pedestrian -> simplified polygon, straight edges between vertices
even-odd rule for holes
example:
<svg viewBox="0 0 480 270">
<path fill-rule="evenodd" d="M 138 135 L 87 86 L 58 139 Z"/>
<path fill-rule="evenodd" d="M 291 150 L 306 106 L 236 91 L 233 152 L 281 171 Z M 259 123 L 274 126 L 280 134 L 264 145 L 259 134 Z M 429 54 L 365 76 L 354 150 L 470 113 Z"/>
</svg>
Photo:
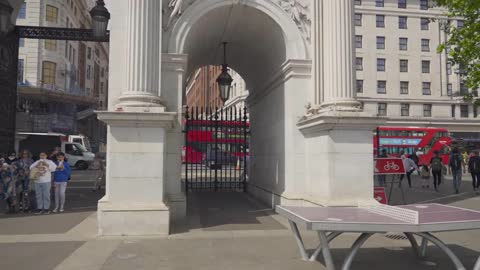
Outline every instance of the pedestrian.
<svg viewBox="0 0 480 270">
<path fill-rule="evenodd" d="M 418 167 L 413 160 L 406 156 L 403 151 L 400 152 L 401 156 L 401 157 L 406 173 L 401 175 L 400 180 L 400 186 L 405 175 L 407 176 L 408 183 L 410 188 L 412 187 L 411 180 L 411 174 L 415 171 L 419 171 L 419 169 Z"/>
<path fill-rule="evenodd" d="M 7 213 L 15 213 L 17 199 L 16 201 L 15 179 L 10 166 L 8 163 L 3 163 L 0 170 L 0 197 L 6 201 L 7 207 Z"/>
<path fill-rule="evenodd" d="M 419 158 L 416 153 L 415 151 L 408 157 L 414 161 L 417 166 L 419 165 Z"/>
<path fill-rule="evenodd" d="M 30 177 L 29 179 L 30 171 L 30 167 L 33 163 L 30 152 L 26 150 L 24 150 L 21 155 L 20 159 L 19 159 L 14 163 L 15 167 L 15 172 L 14 172 L 17 182 L 17 192 L 19 200 L 19 208 L 25 212 L 30 209 L 30 199 L 29 195 L 30 187 Z"/>
<path fill-rule="evenodd" d="M 477 151 L 473 151 L 468 164 L 468 169 L 472 176 L 472 180 L 473 190 L 479 193 L 480 183 L 480 161 L 479 152 Z"/>
<path fill-rule="evenodd" d="M 11 165 L 17 161 L 17 157 L 15 152 L 11 152 L 8 157 L 5 161 L 8 165 Z"/>
<path fill-rule="evenodd" d="M 47 158 L 47 152 L 40 152 L 40 159 L 34 163 L 30 166 L 31 174 L 31 178 L 34 178 L 37 206 L 37 210 L 36 214 L 50 214 L 50 194 L 51 188 L 52 174 L 56 169 L 57 167 L 55 163 Z"/>
<path fill-rule="evenodd" d="M 67 186 L 71 173 L 71 169 L 69 165 L 65 160 L 65 154 L 61 152 L 57 153 L 56 169 L 54 174 L 55 196 L 55 207 L 53 211 L 55 213 L 59 212 L 64 212 L 65 197 L 65 193 Z"/>
<path fill-rule="evenodd" d="M 94 159 L 93 168 L 98 171 L 97 172 L 95 178 L 94 187 L 93 185 L 92 191 L 97 191 L 101 190 L 101 186 L 105 183 L 106 170 L 106 166 L 105 161 L 99 156 L 98 152 Z"/>
<path fill-rule="evenodd" d="M 434 187 L 437 192 L 438 188 L 441 183 L 442 174 L 444 170 L 443 161 L 438 150 L 434 150 L 434 156 L 431 158 L 430 163 L 431 171 L 433 176 L 434 182 Z"/>
<path fill-rule="evenodd" d="M 429 165 L 423 164 L 421 168 L 422 187 L 423 188 L 429 188 L 430 172 L 430 170 L 428 166 Z"/>
<path fill-rule="evenodd" d="M 458 195 L 461 184 L 462 176 L 463 163 L 463 159 L 460 153 L 459 152 L 458 148 L 454 148 L 450 156 L 448 164 L 451 170 L 453 178 L 453 185 L 456 195 L 457 193 Z"/>
<path fill-rule="evenodd" d="M 468 155 L 467 151 L 463 151 L 462 155 L 463 167 L 463 173 L 466 173 L 466 167 L 468 163 Z"/>
</svg>

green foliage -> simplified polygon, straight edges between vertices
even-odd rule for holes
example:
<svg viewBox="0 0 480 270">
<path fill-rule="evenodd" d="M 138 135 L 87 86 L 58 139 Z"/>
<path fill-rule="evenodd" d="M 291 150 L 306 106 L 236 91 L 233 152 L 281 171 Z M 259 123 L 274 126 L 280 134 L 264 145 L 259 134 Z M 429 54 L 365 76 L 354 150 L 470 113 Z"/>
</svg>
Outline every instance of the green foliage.
<svg viewBox="0 0 480 270">
<path fill-rule="evenodd" d="M 449 40 L 445 44 L 441 44 L 437 49 L 438 53 L 444 51 L 447 47 L 451 48 L 449 53 L 450 61 L 460 67 L 464 73 L 464 81 L 466 86 L 470 89 L 480 89 L 480 0 L 436 0 L 438 5 L 447 9 L 447 16 L 453 20 L 462 20 L 465 24 L 459 29 L 456 24 L 450 24 L 446 30 L 449 36 Z M 464 97 L 465 101 L 473 102 L 476 106 L 480 105 L 480 99 L 471 94 Z"/>
</svg>

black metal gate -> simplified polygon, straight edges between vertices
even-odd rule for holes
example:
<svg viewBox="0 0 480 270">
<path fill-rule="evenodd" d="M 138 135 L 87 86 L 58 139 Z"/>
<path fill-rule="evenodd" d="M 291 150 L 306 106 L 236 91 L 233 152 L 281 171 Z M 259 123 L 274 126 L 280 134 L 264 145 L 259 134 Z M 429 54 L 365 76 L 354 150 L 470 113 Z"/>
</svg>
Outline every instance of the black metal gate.
<svg viewBox="0 0 480 270">
<path fill-rule="evenodd" d="M 187 192 L 192 191 L 246 191 L 248 178 L 247 171 L 249 156 L 248 143 L 249 139 L 249 125 L 247 109 L 227 108 L 216 109 L 208 108 L 187 108 L 184 114 L 185 118 L 184 123 L 185 142 L 182 152 L 182 174 Z"/>
</svg>

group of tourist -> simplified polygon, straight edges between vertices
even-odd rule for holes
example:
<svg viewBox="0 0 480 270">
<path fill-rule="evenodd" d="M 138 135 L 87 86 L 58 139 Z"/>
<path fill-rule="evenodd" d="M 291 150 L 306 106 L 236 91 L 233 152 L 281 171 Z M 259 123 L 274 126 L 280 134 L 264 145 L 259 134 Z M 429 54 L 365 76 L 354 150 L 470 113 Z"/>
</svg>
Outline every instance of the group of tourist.
<svg viewBox="0 0 480 270">
<path fill-rule="evenodd" d="M 478 151 L 472 151 L 469 155 L 465 152 L 461 153 L 457 148 L 453 148 L 449 156 L 446 166 L 445 165 L 439 151 L 434 151 L 434 155 L 428 164 L 424 162 L 424 163 L 420 165 L 418 156 L 414 153 L 410 155 L 407 155 L 402 152 L 400 154 L 406 173 L 400 176 L 400 185 L 405 176 L 407 177 L 409 187 L 412 187 L 411 176 L 416 170 L 422 179 L 422 188 L 430 188 L 431 176 L 433 176 L 433 187 L 437 192 L 439 186 L 442 182 L 442 175 L 446 175 L 448 171 L 453 176 L 453 188 L 455 193 L 458 194 L 459 192 L 462 180 L 462 175 L 467 172 L 471 174 L 473 190 L 479 193 L 480 191 L 480 159 Z M 379 157 L 389 157 L 384 149 Z"/>
<path fill-rule="evenodd" d="M 36 209 L 36 214 L 50 214 L 51 209 L 50 205 L 52 190 L 54 195 L 55 201 L 54 213 L 60 212 L 64 212 L 65 198 L 65 192 L 71 173 L 71 169 L 65 158 L 65 154 L 61 152 L 57 148 L 49 155 L 45 152 L 41 152 L 37 161 L 34 162 L 29 151 L 23 151 L 20 157 L 17 158 L 16 153 L 9 154 L 7 158 L 0 158 L 1 171 L 0 172 L 0 199 L 5 200 L 7 207 L 7 213 L 14 213 L 19 210 L 25 212 Z"/>
</svg>

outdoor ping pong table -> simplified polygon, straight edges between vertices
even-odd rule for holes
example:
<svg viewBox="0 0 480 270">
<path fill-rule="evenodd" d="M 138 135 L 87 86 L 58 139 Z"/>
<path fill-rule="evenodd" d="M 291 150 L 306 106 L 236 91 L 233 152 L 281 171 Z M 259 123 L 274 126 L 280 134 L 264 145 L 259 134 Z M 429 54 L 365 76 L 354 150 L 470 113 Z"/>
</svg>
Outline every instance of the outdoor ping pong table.
<svg viewBox="0 0 480 270">
<path fill-rule="evenodd" d="M 454 264 L 457 270 L 465 270 L 464 266 L 455 254 L 449 249 L 445 243 L 431 233 L 480 229 L 480 212 L 456 207 L 438 204 L 415 204 L 400 206 L 379 205 L 367 208 L 351 207 L 311 207 L 277 206 L 276 212 L 287 218 L 299 248 L 302 259 L 311 261 L 315 261 L 321 251 L 328 270 L 334 270 L 335 268 L 332 258 L 329 243 L 343 233 L 357 233 L 361 234 L 353 244 L 348 255 L 343 262 L 342 270 L 349 270 L 358 249 L 375 233 L 385 233 L 389 232 L 405 234 L 411 245 L 415 255 L 420 259 L 425 258 L 428 242 L 432 243 L 444 251 Z M 317 231 L 320 243 L 312 254 L 307 254 L 302 238 L 297 225 L 302 225 L 308 230 Z M 480 260 L 473 270 L 480 270 Z M 419 247 L 415 235 L 422 239 Z"/>
</svg>

